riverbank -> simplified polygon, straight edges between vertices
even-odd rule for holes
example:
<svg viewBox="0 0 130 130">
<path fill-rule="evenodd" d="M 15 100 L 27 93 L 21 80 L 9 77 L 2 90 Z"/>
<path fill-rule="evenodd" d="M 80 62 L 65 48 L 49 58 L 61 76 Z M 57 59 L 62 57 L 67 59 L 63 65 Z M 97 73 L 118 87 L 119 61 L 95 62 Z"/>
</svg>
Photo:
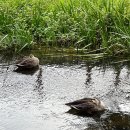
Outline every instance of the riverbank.
<svg viewBox="0 0 130 130">
<path fill-rule="evenodd" d="M 20 52 L 21 50 L 28 49 L 32 49 L 39 46 L 50 47 L 71 48 L 89 52 L 94 53 L 104 53 L 108 55 L 117 55 L 129 53 L 130 47 L 130 10 L 129 3 L 130 1 L 126 0 L 114 0 L 116 1 L 111 0 L 107 1 L 108 0 L 96 0 L 98 1 L 80 0 L 75 1 L 73 0 L 50 0 L 44 1 L 38 0 L 28 0 L 30 1 L 25 0 L 21 1 L 17 0 L 4 0 L 0 2 L 0 20 L 1 18 L 0 25 L 0 48 L 3 49 L 12 50 L 16 52 Z"/>
</svg>

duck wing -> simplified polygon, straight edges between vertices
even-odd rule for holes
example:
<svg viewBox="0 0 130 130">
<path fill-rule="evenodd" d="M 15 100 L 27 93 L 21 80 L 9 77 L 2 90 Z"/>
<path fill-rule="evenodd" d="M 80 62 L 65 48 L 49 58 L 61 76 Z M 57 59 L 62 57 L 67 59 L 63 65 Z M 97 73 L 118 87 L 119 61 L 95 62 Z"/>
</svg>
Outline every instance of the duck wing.
<svg viewBox="0 0 130 130">
<path fill-rule="evenodd" d="M 16 64 L 16 66 L 21 67 L 25 67 L 32 66 L 34 64 L 34 60 L 31 58 L 25 58 L 27 59 L 23 59 L 20 63 Z"/>
<path fill-rule="evenodd" d="M 76 105 L 71 105 L 70 107 L 80 111 L 86 111 L 87 112 L 92 111 L 96 111 L 95 107 L 96 108 L 95 106 L 96 105 L 91 102 L 87 102 L 85 103 L 84 103 Z"/>
<path fill-rule="evenodd" d="M 94 102 L 92 100 L 94 99 L 92 98 L 85 98 L 81 99 L 71 102 L 64 104 L 69 106 L 81 104 L 88 102 Z"/>
</svg>

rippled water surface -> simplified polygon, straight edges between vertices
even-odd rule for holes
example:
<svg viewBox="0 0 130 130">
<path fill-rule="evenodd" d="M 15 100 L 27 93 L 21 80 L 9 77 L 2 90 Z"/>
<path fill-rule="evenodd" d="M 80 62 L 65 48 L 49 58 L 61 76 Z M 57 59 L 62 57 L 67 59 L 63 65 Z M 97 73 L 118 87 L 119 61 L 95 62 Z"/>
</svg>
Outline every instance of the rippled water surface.
<svg viewBox="0 0 130 130">
<path fill-rule="evenodd" d="M 94 62 L 88 62 L 82 58 L 70 56 L 59 56 L 37 55 L 40 60 L 40 69 L 34 72 L 24 73 L 18 73 L 14 71 L 16 68 L 13 64 L 16 58 L 15 56 L 9 58 L 1 56 L 0 59 L 1 60 L 0 65 L 0 130 L 105 130 L 123 130 L 121 129 L 129 130 L 130 128 L 130 75 L 130 66 L 129 62 L 114 63 L 110 62 L 106 63 L 106 61 Z M 85 97 L 97 97 L 104 101 L 107 106 L 109 111 L 107 111 L 99 117 L 87 117 L 68 113 L 69 107 L 65 106 L 64 104 L 71 101 L 79 99 Z"/>
</svg>

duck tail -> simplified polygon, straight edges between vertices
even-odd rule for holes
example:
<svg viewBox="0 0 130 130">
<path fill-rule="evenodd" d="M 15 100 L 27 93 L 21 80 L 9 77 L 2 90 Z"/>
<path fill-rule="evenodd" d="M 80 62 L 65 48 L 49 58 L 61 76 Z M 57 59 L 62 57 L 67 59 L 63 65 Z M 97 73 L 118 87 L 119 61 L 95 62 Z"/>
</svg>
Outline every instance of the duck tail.
<svg viewBox="0 0 130 130">
<path fill-rule="evenodd" d="M 70 103 L 65 103 L 65 105 L 70 106 L 72 104 Z"/>
<path fill-rule="evenodd" d="M 25 65 L 20 64 L 16 64 L 17 67 L 23 67 Z"/>
</svg>

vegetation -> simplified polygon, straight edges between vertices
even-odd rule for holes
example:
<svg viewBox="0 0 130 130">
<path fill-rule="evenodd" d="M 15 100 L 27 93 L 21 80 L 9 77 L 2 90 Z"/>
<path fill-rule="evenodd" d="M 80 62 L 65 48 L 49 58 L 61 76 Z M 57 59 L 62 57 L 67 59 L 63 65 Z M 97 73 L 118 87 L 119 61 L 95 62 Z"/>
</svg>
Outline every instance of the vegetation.
<svg viewBox="0 0 130 130">
<path fill-rule="evenodd" d="M 69 48 L 71 47 L 76 48 L 87 51 L 87 53 L 97 53 L 101 52 L 105 54 L 116 55 L 116 54 L 129 53 L 130 47 L 130 0 L 0 0 L 0 48 L 4 49 L 8 49 L 10 48 L 15 50 L 13 51 L 20 51 L 26 48 L 34 48 L 35 45 L 50 47 L 60 47 L 64 48 L 65 47 Z"/>
</svg>

